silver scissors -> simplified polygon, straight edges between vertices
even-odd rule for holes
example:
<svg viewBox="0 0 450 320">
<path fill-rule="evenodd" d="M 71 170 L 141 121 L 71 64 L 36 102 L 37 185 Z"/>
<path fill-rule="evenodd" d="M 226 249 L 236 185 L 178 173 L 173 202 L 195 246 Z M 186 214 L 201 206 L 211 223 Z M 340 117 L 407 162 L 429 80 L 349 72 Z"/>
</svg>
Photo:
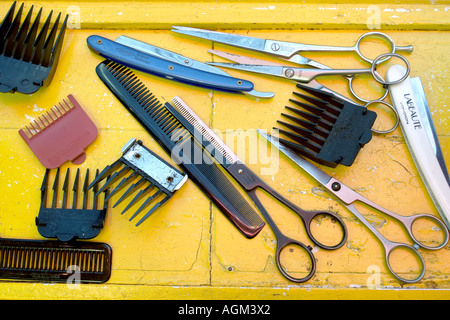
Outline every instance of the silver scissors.
<svg viewBox="0 0 450 320">
<path fill-rule="evenodd" d="M 246 49 L 269 54 L 294 63 L 302 65 L 306 65 L 320 69 L 331 69 L 330 67 L 300 55 L 299 52 L 356 52 L 360 58 L 373 65 L 381 63 L 392 57 L 388 54 L 393 54 L 398 51 L 409 52 L 413 52 L 413 46 L 396 46 L 393 40 L 386 34 L 379 32 L 369 32 L 362 35 L 357 41 L 354 46 L 346 47 L 337 46 L 315 45 L 265 39 L 219 32 L 180 26 L 174 26 L 172 30 L 177 33 L 193 36 Z M 361 52 L 360 47 L 364 40 L 375 37 L 379 38 L 385 41 L 390 47 L 390 52 L 381 58 L 372 59 L 368 58 Z M 369 100 L 360 97 L 353 88 L 353 81 L 356 76 L 343 75 L 349 82 L 349 88 L 353 96 L 361 102 L 369 102 Z M 373 77 L 385 86 L 391 84 L 384 81 L 378 74 Z M 383 100 L 388 93 L 386 87 L 384 93 L 378 100 Z M 289 70 L 288 75 L 293 74 Z"/>
<path fill-rule="evenodd" d="M 238 63 L 246 65 L 255 65 L 280 67 L 283 65 L 276 63 L 258 59 L 239 55 L 220 51 L 216 50 L 208 50 L 209 53 L 213 54 Z M 399 119 L 398 114 L 396 110 L 392 105 L 387 102 L 383 100 L 386 96 L 388 91 L 386 90 L 384 95 L 381 99 L 367 101 L 362 107 L 368 108 L 372 104 L 380 103 L 386 105 L 391 110 L 394 115 L 395 119 L 394 125 L 390 128 L 386 130 L 379 130 L 372 128 L 372 131 L 378 134 L 384 134 L 389 133 L 396 129 L 399 123 Z M 319 83 L 315 79 L 303 84 L 312 88 L 324 91 L 332 94 L 340 98 L 353 104 L 355 104 L 354 101 L 324 86 Z"/>
<path fill-rule="evenodd" d="M 423 259 L 418 250 L 419 247 L 430 250 L 435 250 L 440 249 L 446 245 L 448 241 L 449 235 L 448 231 L 444 223 L 434 216 L 427 214 L 418 214 L 410 216 L 402 216 L 394 213 L 380 206 L 357 193 L 339 181 L 296 154 L 293 151 L 281 144 L 275 136 L 271 136 L 258 129 L 258 133 L 314 178 L 341 201 L 345 207 L 355 215 L 379 240 L 384 247 L 386 263 L 391 273 L 399 280 L 406 283 L 414 283 L 420 280 L 424 276 L 425 270 L 425 264 Z M 409 245 L 405 243 L 393 242 L 385 238 L 375 227 L 371 225 L 357 209 L 353 204 L 358 201 L 365 204 L 370 207 L 379 211 L 397 220 L 403 225 L 414 242 L 413 246 Z M 400 276 L 391 266 L 389 258 L 393 251 L 401 248 L 405 249 L 417 258 L 420 264 L 420 268 L 419 275 L 413 279 L 407 279 Z M 428 246 L 415 238 L 413 230 L 413 224 L 419 219 L 425 219 L 434 220 L 444 233 L 444 240 L 436 246 Z"/>
</svg>

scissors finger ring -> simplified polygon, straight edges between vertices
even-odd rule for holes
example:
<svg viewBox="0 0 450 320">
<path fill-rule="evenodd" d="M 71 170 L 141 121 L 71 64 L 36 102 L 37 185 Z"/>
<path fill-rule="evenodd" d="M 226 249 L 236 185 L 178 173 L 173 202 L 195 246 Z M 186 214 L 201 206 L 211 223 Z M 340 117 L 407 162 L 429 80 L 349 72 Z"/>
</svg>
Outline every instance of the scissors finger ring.
<svg viewBox="0 0 450 320">
<path fill-rule="evenodd" d="M 393 40 L 387 35 L 383 33 L 374 31 L 375 32 L 369 32 L 360 36 L 355 45 L 355 50 L 360 57 L 367 62 L 372 63 L 375 61 L 364 56 L 361 51 L 360 48 L 362 41 L 370 37 L 376 37 L 380 38 L 384 40 L 389 44 L 390 48 L 390 53 L 392 54 L 396 52 L 397 51 L 403 51 L 410 52 L 414 49 L 413 48 L 412 46 L 405 46 L 407 47 L 400 46 L 396 46 Z M 389 57 L 385 57 L 382 59 L 377 61 L 377 64 L 381 63 L 389 59 Z"/>
<path fill-rule="evenodd" d="M 386 53 L 377 57 L 372 63 L 370 70 L 375 80 L 380 83 L 386 86 L 391 85 L 397 84 L 402 82 L 409 76 L 410 70 L 410 66 L 409 62 L 406 58 L 401 55 L 394 53 Z M 400 59 L 403 60 L 406 66 L 406 70 L 404 75 L 400 78 L 393 81 L 388 81 L 384 80 L 382 76 L 376 71 L 377 66 L 383 58 L 387 58 L 385 57 L 395 57 Z"/>
<path fill-rule="evenodd" d="M 374 100 L 370 101 L 364 105 L 365 108 L 369 108 L 367 107 L 372 104 L 379 103 L 383 104 L 390 108 L 393 112 L 395 116 L 395 122 L 394 126 L 389 129 L 385 130 L 379 130 L 372 128 L 372 132 L 379 134 L 386 134 L 391 132 L 395 130 L 397 127 L 399 123 L 399 117 L 397 111 L 392 105 L 387 102 L 383 100 Z"/>
</svg>

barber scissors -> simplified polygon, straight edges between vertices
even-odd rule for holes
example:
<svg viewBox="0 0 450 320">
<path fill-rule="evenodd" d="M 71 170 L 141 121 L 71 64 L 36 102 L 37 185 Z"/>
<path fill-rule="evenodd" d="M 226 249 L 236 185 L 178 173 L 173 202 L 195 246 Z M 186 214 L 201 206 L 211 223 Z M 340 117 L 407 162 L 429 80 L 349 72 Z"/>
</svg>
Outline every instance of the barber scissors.
<svg viewBox="0 0 450 320">
<path fill-rule="evenodd" d="M 340 248 L 346 242 L 347 236 L 347 230 L 345 225 L 339 216 L 331 212 L 319 211 L 307 211 L 303 210 L 285 198 L 261 179 L 243 163 L 235 153 L 178 97 L 175 97 L 172 101 L 176 109 L 168 104 L 166 106 L 172 113 L 191 133 L 203 146 L 222 166 L 240 185 L 250 198 L 263 216 L 274 233 L 277 240 L 275 257 L 278 269 L 286 279 L 297 283 L 304 282 L 312 278 L 315 273 L 316 267 L 316 261 L 311 247 L 307 246 L 301 242 L 288 237 L 282 233 L 258 197 L 257 190 L 261 189 L 278 201 L 294 212 L 302 219 L 308 236 L 314 244 L 323 249 L 332 250 Z M 319 216 L 329 217 L 335 221 L 340 225 L 342 232 L 342 239 L 336 244 L 331 245 L 325 244 L 316 239 L 311 229 L 311 225 L 314 219 Z M 306 277 L 300 278 L 292 275 L 293 271 L 286 270 L 281 261 L 281 253 L 289 247 L 292 249 L 294 246 L 307 253 L 310 263 Z"/>
<path fill-rule="evenodd" d="M 399 280 L 406 283 L 414 283 L 420 280 L 424 276 L 425 270 L 425 264 L 423 259 L 418 250 L 419 247 L 430 250 L 436 250 L 445 246 L 448 242 L 449 234 L 447 229 L 444 223 L 433 215 L 425 214 L 418 214 L 410 216 L 402 216 L 394 213 L 380 206 L 360 195 L 339 181 L 296 154 L 287 147 L 279 143 L 278 138 L 266 134 L 258 129 L 258 133 L 309 174 L 340 200 L 346 208 L 354 214 L 379 240 L 383 246 L 385 251 L 385 261 L 391 273 Z M 415 244 L 412 246 L 405 243 L 393 242 L 382 236 L 380 232 L 367 221 L 354 205 L 357 201 L 365 204 L 370 207 L 379 211 L 399 221 L 405 228 Z M 419 275 L 413 279 L 407 279 L 399 275 L 391 266 L 389 258 L 393 251 L 401 248 L 405 249 L 418 259 L 420 266 Z M 419 219 L 425 219 L 432 219 L 437 224 L 444 234 L 444 240 L 436 246 L 428 246 L 415 238 L 413 230 L 413 224 Z"/>
<path fill-rule="evenodd" d="M 396 51 L 409 52 L 413 52 L 413 46 L 396 46 L 393 40 L 386 34 L 379 32 L 369 32 L 362 35 L 357 41 L 354 46 L 347 47 L 337 46 L 315 45 L 257 38 L 194 28 L 177 26 L 174 26 L 172 31 L 178 33 L 201 38 L 225 44 L 259 52 L 266 53 L 291 62 L 301 65 L 306 65 L 320 69 L 331 69 L 330 67 L 313 60 L 300 55 L 299 52 L 356 52 L 359 57 L 365 61 L 371 64 L 375 72 L 375 65 L 383 62 L 389 59 Z M 390 52 L 375 59 L 370 59 L 363 54 L 360 49 L 362 43 L 368 39 L 374 37 L 379 38 L 386 42 L 390 48 Z M 369 102 L 368 100 L 360 97 L 353 88 L 353 82 L 355 75 L 350 76 L 348 74 L 343 75 L 349 82 L 349 88 L 353 96 L 361 102 Z M 393 83 L 385 82 L 379 74 L 373 74 L 375 80 L 385 86 Z M 377 100 L 383 100 L 388 92 L 386 87 L 383 95 Z M 287 76 L 293 75 L 292 71 L 288 70 Z"/>
<path fill-rule="evenodd" d="M 220 51 L 216 50 L 208 50 L 209 53 L 213 54 L 238 63 L 240 64 L 268 66 L 271 67 L 280 67 L 283 65 L 276 63 L 249 57 L 239 55 Z M 362 107 L 368 108 L 370 105 L 379 103 L 384 105 L 391 109 L 395 117 L 394 125 L 390 128 L 385 130 L 379 130 L 372 128 L 372 131 L 378 134 L 384 134 L 389 133 L 396 129 L 399 123 L 399 119 L 397 111 L 392 105 L 387 102 L 383 100 L 386 96 L 388 92 L 386 88 L 385 93 L 382 98 L 375 100 L 368 100 Z M 337 97 L 350 103 L 355 104 L 354 101 L 324 86 L 314 79 L 306 83 L 303 83 L 304 86 L 308 86 L 314 89 L 316 89 L 332 94 Z M 352 78 L 349 77 L 350 84 Z M 349 86 L 351 87 L 351 83 Z"/>
</svg>

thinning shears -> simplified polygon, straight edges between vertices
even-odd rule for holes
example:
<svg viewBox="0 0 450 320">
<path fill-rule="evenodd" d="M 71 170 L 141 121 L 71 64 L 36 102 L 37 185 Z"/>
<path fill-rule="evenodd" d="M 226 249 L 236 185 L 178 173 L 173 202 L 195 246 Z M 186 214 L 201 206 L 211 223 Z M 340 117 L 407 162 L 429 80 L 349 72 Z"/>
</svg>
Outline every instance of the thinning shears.
<svg viewBox="0 0 450 320">
<path fill-rule="evenodd" d="M 409 216 L 402 216 L 394 213 L 380 206 L 357 193 L 338 180 L 334 178 L 304 159 L 285 146 L 281 144 L 275 136 L 271 136 L 258 129 L 258 133 L 267 140 L 301 168 L 308 173 L 331 193 L 337 197 L 349 211 L 350 211 L 377 237 L 383 246 L 385 251 L 385 261 L 391 273 L 399 280 L 406 283 L 414 283 L 420 280 L 424 276 L 425 270 L 425 264 L 423 259 L 418 250 L 419 247 L 430 250 L 435 250 L 440 249 L 447 244 L 449 236 L 448 230 L 443 222 L 434 216 L 429 214 L 417 214 Z M 413 246 L 405 243 L 393 242 L 387 239 L 371 224 L 367 221 L 364 217 L 356 208 L 354 203 L 360 202 L 389 216 L 397 220 L 403 225 L 414 242 Z M 390 258 L 393 251 L 401 248 L 405 249 L 417 258 L 420 264 L 418 276 L 412 279 L 402 277 L 391 267 Z M 420 241 L 414 236 L 413 225 L 418 219 L 429 219 L 435 222 L 444 235 L 443 241 L 435 246 L 429 246 Z"/>
<path fill-rule="evenodd" d="M 312 278 L 315 273 L 316 267 L 316 261 L 311 247 L 289 237 L 282 233 L 260 200 L 257 194 L 257 190 L 261 189 L 285 206 L 294 212 L 302 219 L 308 236 L 314 244 L 321 248 L 329 250 L 338 249 L 346 242 L 347 236 L 347 230 L 345 224 L 339 216 L 331 212 L 319 211 L 307 211 L 303 210 L 284 197 L 266 183 L 241 161 L 237 155 L 182 101 L 179 97 L 175 97 L 172 101 L 175 106 L 171 112 L 191 133 L 203 146 L 205 150 L 211 154 L 222 166 L 241 186 L 258 209 L 274 233 L 277 240 L 275 256 L 278 268 L 282 275 L 289 280 L 297 283 L 304 282 Z M 342 239 L 336 244 L 325 244 L 315 237 L 311 225 L 315 217 L 330 217 L 334 223 L 335 220 L 340 225 L 342 233 Z M 303 271 L 295 270 L 289 270 L 283 264 L 281 260 L 281 251 L 294 249 L 294 247 L 306 252 L 311 264 L 306 269 L 306 276 L 300 278 L 293 274 L 299 272 L 304 273 Z M 171 110 L 172 105 L 166 104 L 166 107 Z"/>
<path fill-rule="evenodd" d="M 371 69 L 375 80 L 385 86 L 391 84 L 383 79 L 376 71 L 376 65 L 387 60 L 398 51 L 409 52 L 413 52 L 413 46 L 396 46 L 393 40 L 386 34 L 379 32 L 369 32 L 362 35 L 356 42 L 354 46 L 345 47 L 341 46 L 314 45 L 276 40 L 265 39 L 207 30 L 180 26 L 174 26 L 172 29 L 173 32 L 196 37 L 250 50 L 269 54 L 288 61 L 301 65 L 307 65 L 311 67 L 319 69 L 330 70 L 331 68 L 318 62 L 300 55 L 299 52 L 356 52 L 359 57 L 372 65 Z M 360 49 L 362 43 L 373 37 L 379 38 L 386 42 L 390 48 L 389 52 L 374 59 L 371 59 L 365 56 Z M 361 97 L 357 94 L 353 87 L 353 81 L 356 75 L 342 74 L 349 82 L 349 87 L 350 91 L 355 98 L 362 102 L 369 102 L 368 100 Z M 388 92 L 386 87 L 383 96 L 377 100 L 383 100 L 386 96 Z M 295 76 L 290 69 L 285 76 Z M 407 62 L 403 59 L 407 65 Z"/>
</svg>

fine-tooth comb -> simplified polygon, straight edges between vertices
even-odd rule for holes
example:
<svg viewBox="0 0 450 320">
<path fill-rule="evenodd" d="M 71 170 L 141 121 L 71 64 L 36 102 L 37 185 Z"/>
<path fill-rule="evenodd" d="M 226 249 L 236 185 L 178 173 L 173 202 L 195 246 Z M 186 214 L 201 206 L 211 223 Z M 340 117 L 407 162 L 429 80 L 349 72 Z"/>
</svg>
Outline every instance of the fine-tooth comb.
<svg viewBox="0 0 450 320">
<path fill-rule="evenodd" d="M 261 218 L 217 165 L 209 154 L 203 152 L 203 148 L 177 119 L 172 112 L 177 112 L 169 103 L 161 104 L 158 100 L 134 74 L 131 70 L 119 64 L 106 60 L 97 66 L 97 75 L 131 113 L 166 151 L 177 164 L 187 173 L 189 177 L 245 236 L 251 238 L 257 235 L 265 224 Z M 175 110 L 169 112 L 169 107 Z M 183 117 L 178 113 L 178 118 Z"/>
<path fill-rule="evenodd" d="M 84 149 L 96 139 L 98 132 L 97 128 L 93 122 L 82 108 L 73 95 L 69 95 L 68 100 L 64 100 L 36 119 L 24 128 L 19 130 L 19 133 L 44 167 L 51 169 L 57 168 L 67 161 L 71 162 L 78 165 L 84 162 L 86 158 L 86 154 Z"/>
<path fill-rule="evenodd" d="M 138 226 L 160 207 L 169 200 L 172 195 L 187 181 L 188 176 L 176 169 L 143 145 L 142 142 L 132 138 L 122 149 L 123 154 L 121 158 L 116 161 L 111 165 L 106 166 L 104 169 L 88 187 L 88 189 L 98 185 L 99 182 L 106 178 L 106 182 L 97 192 L 97 194 L 104 191 L 120 179 L 123 178 L 110 193 L 106 199 L 107 200 L 117 192 L 132 183 L 113 206 L 114 208 L 125 199 L 134 193 L 135 197 L 129 202 L 127 206 L 122 212 L 123 215 L 132 205 L 136 203 L 142 198 L 146 196 L 147 198 L 132 216 L 129 220 L 133 219 L 153 201 L 162 198 L 137 222 L 136 226 Z"/>
<path fill-rule="evenodd" d="M 0 92 L 18 92 L 26 94 L 30 94 L 36 92 L 40 87 L 49 85 L 54 75 L 58 63 L 67 24 L 68 16 L 67 14 L 57 36 L 57 30 L 60 23 L 61 13 L 59 13 L 50 31 L 51 19 L 53 11 L 51 11 L 38 34 L 38 30 L 42 13 L 42 7 L 31 24 L 33 5 L 30 9 L 21 25 L 21 21 L 24 5 L 23 2 L 14 18 L 16 2 L 14 2 L 0 25 Z"/>
<path fill-rule="evenodd" d="M 112 252 L 111 247 L 105 243 L 77 241 L 69 243 L 57 241 L 35 240 L 11 239 L 0 238 L 0 279 L 6 279 L 23 280 L 47 282 L 62 282 L 69 283 L 69 281 L 84 283 L 104 283 L 109 279 L 111 274 Z"/>
<path fill-rule="evenodd" d="M 286 106 L 286 109 L 296 115 L 281 113 L 286 118 L 292 122 L 276 121 L 289 130 L 275 128 L 280 133 L 291 140 L 279 139 L 279 141 L 299 154 L 321 164 L 331 167 L 335 167 L 339 164 L 347 166 L 352 165 L 360 149 L 372 139 L 371 129 L 377 117 L 376 113 L 358 105 L 343 100 L 329 93 L 298 84 L 297 87 L 317 97 L 312 97 L 296 92 L 292 93 L 312 104 L 292 99 L 288 100 L 302 109 Z"/>
<path fill-rule="evenodd" d="M 53 183 L 49 182 L 50 170 L 47 168 L 41 188 L 41 205 L 38 216 L 36 220 L 38 231 L 43 237 L 50 238 L 56 238 L 61 241 L 69 241 L 77 239 L 91 239 L 98 235 L 102 228 L 106 215 L 108 190 L 105 190 L 104 196 L 100 197 L 96 187 L 92 192 L 88 192 L 89 178 L 89 169 L 86 170 L 84 181 L 80 189 L 80 169 L 77 169 L 73 184 L 70 188 L 70 171 L 68 167 L 62 187 L 60 185 L 60 169 L 57 168 Z M 59 199 L 58 194 L 62 191 L 62 199 Z M 48 194 L 51 187 L 53 195 Z M 98 169 L 96 175 L 98 177 Z"/>
</svg>

